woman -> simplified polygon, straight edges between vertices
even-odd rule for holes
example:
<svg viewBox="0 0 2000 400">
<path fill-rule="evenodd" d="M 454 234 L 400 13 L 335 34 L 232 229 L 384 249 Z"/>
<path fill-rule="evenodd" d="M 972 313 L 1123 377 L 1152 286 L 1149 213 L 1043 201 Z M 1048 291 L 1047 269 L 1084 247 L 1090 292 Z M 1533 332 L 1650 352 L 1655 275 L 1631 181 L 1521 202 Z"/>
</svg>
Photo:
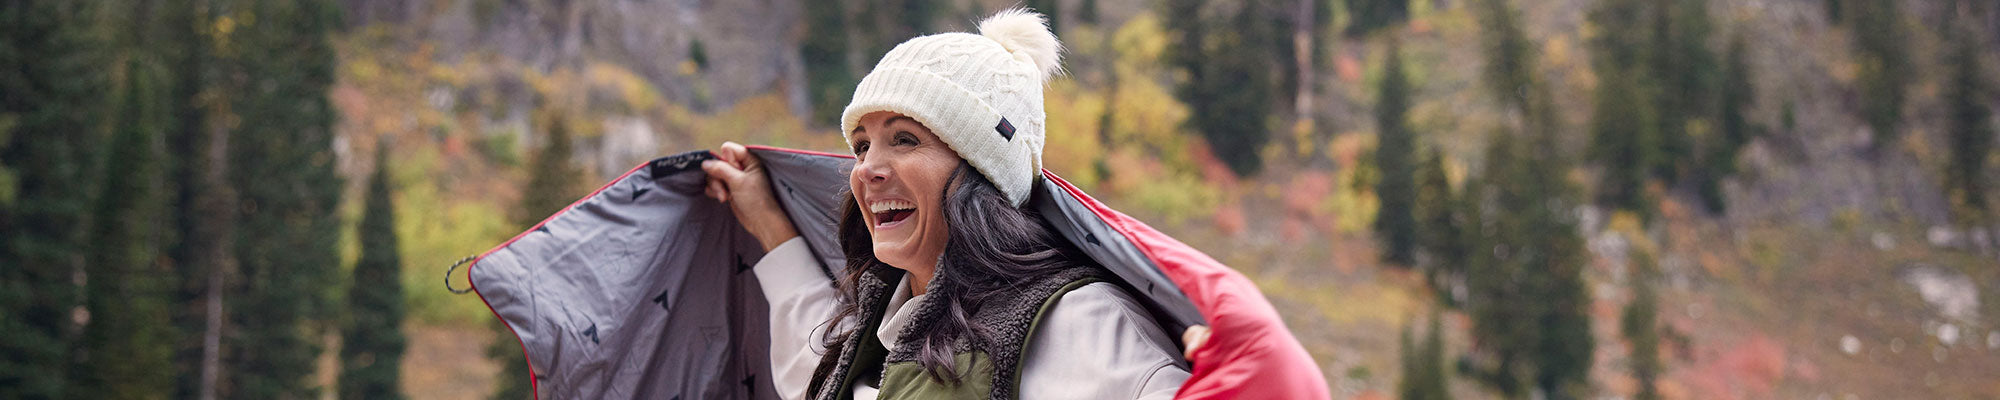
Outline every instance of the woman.
<svg viewBox="0 0 2000 400">
<path fill-rule="evenodd" d="M 758 160 L 740 145 L 726 142 L 703 167 L 710 177 L 708 195 L 731 205 L 737 217 L 768 251 L 753 268 L 771 305 L 772 379 L 783 398 L 854 399 L 893 398 L 1169 398 L 1188 377 L 1188 367 L 1153 317 L 1105 271 L 1069 245 L 1031 211 L 1045 132 L 1042 87 L 1058 71 L 1060 45 L 1037 13 L 1009 9 L 980 23 L 981 34 L 949 33 L 913 38 L 891 50 L 859 85 L 841 123 L 857 162 L 850 174 L 847 208 L 837 231 L 848 261 L 836 287 L 828 287 L 796 230 L 780 210 Z"/>
</svg>

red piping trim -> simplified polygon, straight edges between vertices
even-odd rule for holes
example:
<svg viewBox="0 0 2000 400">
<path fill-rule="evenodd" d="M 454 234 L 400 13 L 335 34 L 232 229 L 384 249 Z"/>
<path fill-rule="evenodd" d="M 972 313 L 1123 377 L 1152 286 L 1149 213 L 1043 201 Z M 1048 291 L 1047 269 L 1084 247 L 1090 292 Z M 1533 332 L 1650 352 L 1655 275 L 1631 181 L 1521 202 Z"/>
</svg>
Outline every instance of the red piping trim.
<svg viewBox="0 0 2000 400">
<path fill-rule="evenodd" d="M 483 294 L 479 292 L 475 280 L 471 279 L 472 272 L 484 258 L 501 249 L 509 246 L 516 241 L 539 229 L 548 222 L 588 200 L 621 181 L 628 176 L 648 166 L 650 162 L 642 163 L 579 199 L 501 244 L 492 248 L 476 257 L 467 267 L 468 284 L 493 314 L 499 320 L 508 328 L 522 348 L 522 353 L 530 371 L 531 390 L 535 399 L 539 399 L 539 382 L 534 377 L 535 372 L 532 360 L 519 336 L 510 323 L 500 316 Z"/>
<path fill-rule="evenodd" d="M 812 155 L 836 157 L 850 159 L 855 159 L 855 156 L 851 155 L 808 150 L 793 149 L 760 145 L 746 145 L 745 148 L 756 150 L 763 150 L 785 152 Z"/>
</svg>

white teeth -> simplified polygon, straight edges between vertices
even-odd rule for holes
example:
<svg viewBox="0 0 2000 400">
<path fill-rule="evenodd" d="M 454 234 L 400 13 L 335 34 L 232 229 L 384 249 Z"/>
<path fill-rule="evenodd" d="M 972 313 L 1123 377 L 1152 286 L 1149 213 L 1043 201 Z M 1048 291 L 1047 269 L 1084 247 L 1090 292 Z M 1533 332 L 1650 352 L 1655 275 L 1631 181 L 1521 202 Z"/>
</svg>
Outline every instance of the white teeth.
<svg viewBox="0 0 2000 400">
<path fill-rule="evenodd" d="M 869 204 L 870 213 L 879 213 L 896 210 L 915 210 L 915 205 L 909 202 L 895 200 L 875 201 Z"/>
</svg>

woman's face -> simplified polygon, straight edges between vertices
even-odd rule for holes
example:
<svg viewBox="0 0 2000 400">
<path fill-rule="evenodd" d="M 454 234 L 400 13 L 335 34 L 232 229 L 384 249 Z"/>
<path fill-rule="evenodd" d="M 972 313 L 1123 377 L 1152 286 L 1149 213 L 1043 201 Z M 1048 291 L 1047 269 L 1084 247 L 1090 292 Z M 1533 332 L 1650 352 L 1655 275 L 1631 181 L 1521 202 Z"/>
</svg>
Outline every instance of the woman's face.
<svg viewBox="0 0 2000 400">
<path fill-rule="evenodd" d="M 902 114 L 883 111 L 864 115 L 849 136 L 858 162 L 850 173 L 850 187 L 870 233 L 875 256 L 885 263 L 904 270 L 933 268 L 947 241 L 946 223 L 942 214 L 943 198 L 947 182 L 962 161 L 959 155 L 923 125 Z"/>
</svg>

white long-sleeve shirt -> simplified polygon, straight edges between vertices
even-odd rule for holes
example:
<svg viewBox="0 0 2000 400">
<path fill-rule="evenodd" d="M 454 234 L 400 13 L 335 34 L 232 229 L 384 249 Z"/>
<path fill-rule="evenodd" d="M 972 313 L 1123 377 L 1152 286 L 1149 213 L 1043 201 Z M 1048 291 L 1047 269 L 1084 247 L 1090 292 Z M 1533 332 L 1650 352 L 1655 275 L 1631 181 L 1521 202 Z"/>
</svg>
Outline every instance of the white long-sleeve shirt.
<svg viewBox="0 0 2000 400">
<path fill-rule="evenodd" d="M 1022 399 L 1169 399 L 1190 375 L 1171 339 L 1137 301 L 1111 283 L 1091 283 L 1066 293 L 1042 320 L 1023 353 L 1020 394 Z M 777 392 L 785 399 L 804 399 L 812 374 L 826 350 L 821 341 L 836 304 L 836 292 L 816 266 L 813 256 L 801 238 L 794 238 L 773 249 L 753 267 L 770 306 L 772 376 Z M 886 349 L 897 349 L 898 334 L 916 308 L 905 306 L 922 301 L 924 296 L 911 296 L 907 277 L 900 282 L 884 312 L 885 319 L 875 333 Z M 856 400 L 875 400 L 878 389 L 865 384 L 854 386 Z"/>
</svg>

